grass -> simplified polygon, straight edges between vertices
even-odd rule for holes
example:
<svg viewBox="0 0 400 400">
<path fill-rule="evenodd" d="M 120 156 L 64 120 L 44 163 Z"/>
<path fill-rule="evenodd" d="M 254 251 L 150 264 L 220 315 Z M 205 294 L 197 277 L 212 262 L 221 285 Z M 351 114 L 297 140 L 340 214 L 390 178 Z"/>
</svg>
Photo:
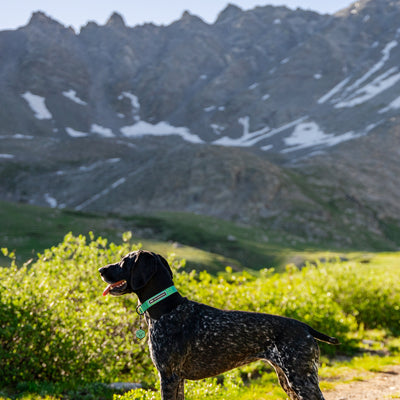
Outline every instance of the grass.
<svg viewBox="0 0 400 400">
<path fill-rule="evenodd" d="M 24 262 L 28 259 L 36 256 L 36 253 L 56 245 L 63 240 L 66 233 L 70 231 L 76 234 L 83 233 L 87 233 L 91 230 L 108 234 L 112 233 L 112 229 L 107 229 L 104 218 L 88 214 L 80 214 L 69 211 L 45 208 L 23 204 L 0 202 L 1 235 L 2 239 L 1 246 L 16 252 L 18 261 Z M 4 258 L 0 258 L 3 266 L 8 260 Z"/>
<path fill-rule="evenodd" d="M 21 383 L 16 389 L 4 388 L 0 391 L 0 400 L 16 399 L 21 400 L 68 400 L 72 399 L 95 400 L 114 400 L 119 398 L 117 392 L 100 383 L 89 384 L 82 386 L 70 386 L 66 384 L 34 383 Z M 384 357 L 368 354 L 345 360 L 334 360 L 328 363 L 323 363 L 319 370 L 320 386 L 323 392 L 333 389 L 339 384 L 369 379 L 374 372 L 380 372 L 392 365 L 400 365 L 400 351 L 395 355 Z M 239 372 L 233 372 L 228 379 L 229 398 L 233 400 L 271 400 L 284 399 L 288 397 L 279 386 L 275 372 L 264 364 L 260 362 L 255 365 L 241 368 Z M 224 394 L 219 387 L 218 380 L 209 379 L 205 381 L 187 382 L 186 389 L 188 400 L 199 398 L 222 399 Z M 155 388 L 154 399 L 159 399 L 157 388 Z M 241 383 L 237 383 L 237 376 L 241 377 Z M 136 393 L 153 393 L 143 390 Z M 152 398 L 147 396 L 138 398 Z"/>
<path fill-rule="evenodd" d="M 206 270 L 212 273 L 224 270 L 228 264 L 234 271 L 247 270 L 252 273 L 257 270 L 272 267 L 279 271 L 285 269 L 286 265 L 291 264 L 301 267 L 307 263 L 317 260 L 327 261 L 338 258 L 360 261 L 366 264 L 372 263 L 384 266 L 396 264 L 396 253 L 376 253 L 347 250 L 326 251 L 318 246 L 306 244 L 286 245 L 291 242 L 291 238 L 283 233 L 270 231 L 257 227 L 245 226 L 211 217 L 182 213 L 165 212 L 149 215 L 137 215 L 129 217 L 107 216 L 64 210 L 45 208 L 23 204 L 0 202 L 1 234 L 2 239 L 0 246 L 16 252 L 18 265 L 20 265 L 44 250 L 60 243 L 67 232 L 78 234 L 87 234 L 92 231 L 95 236 L 102 236 L 119 243 L 123 231 L 132 231 L 134 240 L 142 243 L 143 247 L 165 255 L 173 253 L 177 258 L 186 260 L 188 269 Z M 0 254 L 0 265 L 8 265 L 9 259 Z"/>
<path fill-rule="evenodd" d="M 277 238 L 270 239 L 270 234 L 258 228 L 238 226 L 225 221 L 179 213 L 164 213 L 151 216 L 138 216 L 122 219 L 111 216 L 106 217 L 20 205 L 1 204 L 1 217 L 7 222 L 2 225 L 7 240 L 12 246 L 2 243 L 1 247 L 16 248 L 18 253 L 21 249 L 29 256 L 33 255 L 30 246 L 34 245 L 36 250 L 40 251 L 59 242 L 67 230 L 82 233 L 90 231 L 117 239 L 125 229 L 133 230 L 135 242 L 139 237 L 145 247 L 164 254 L 173 252 L 180 258 L 185 258 L 195 266 L 218 272 L 228 264 L 239 268 L 253 265 L 252 262 L 261 261 L 257 267 L 278 265 L 278 269 L 291 262 L 301 265 L 307 262 L 325 262 L 340 257 L 361 265 L 363 274 L 367 277 L 380 270 L 389 272 L 388 276 L 398 277 L 399 265 L 399 253 L 372 253 L 355 251 L 331 252 L 310 248 L 306 250 L 285 247 Z M 320 371 L 322 390 L 332 389 L 336 384 L 359 379 L 367 373 L 379 371 L 389 365 L 400 364 L 400 338 L 391 336 L 389 338 L 384 330 L 375 329 L 361 332 L 362 336 L 353 338 L 361 343 L 361 353 L 354 357 L 337 360 L 323 358 Z M 0 400 L 11 399 L 31 400 L 82 399 L 98 399 L 111 400 L 114 393 L 98 382 L 81 386 L 40 382 L 21 382 L 15 388 L 0 388 Z M 278 386 L 275 374 L 262 364 L 241 369 L 240 376 L 243 383 L 239 383 L 235 377 L 226 379 L 229 386 L 229 398 L 233 400 L 258 399 L 262 400 L 285 399 L 286 395 Z M 204 383 L 188 384 L 189 400 L 206 397 L 217 400 L 227 398 L 218 380 Z M 250 258 L 246 258 L 246 251 L 254 252 Z M 279 260 L 279 264 L 274 264 L 274 260 Z M 238 285 L 239 289 L 244 285 Z"/>
<path fill-rule="evenodd" d="M 196 216 L 191 217 L 181 214 L 161 214 L 157 216 L 136 216 L 128 218 L 121 218 L 114 216 L 101 216 L 93 214 L 75 212 L 67 210 L 52 209 L 22 204 L 0 202 L 1 233 L 2 239 L 0 246 L 16 252 L 17 256 L 17 262 L 21 264 L 43 250 L 59 244 L 67 232 L 71 232 L 75 234 L 87 234 L 92 231 L 96 236 L 102 236 L 114 241 L 120 241 L 122 232 L 132 230 L 136 241 L 142 242 L 144 247 L 165 254 L 174 253 L 180 258 L 185 258 L 190 266 L 215 271 L 223 269 L 227 265 L 232 265 L 238 268 L 243 268 L 241 261 L 230 256 L 231 249 L 241 247 L 244 243 L 235 243 L 226 238 L 233 232 L 241 232 L 240 237 L 248 237 L 251 228 L 238 228 L 234 224 L 210 218 L 204 225 L 204 219 Z M 215 251 L 206 250 L 214 240 L 218 241 L 219 245 L 214 247 Z M 0 255 L 0 263 L 4 265 L 10 263 L 8 259 Z M 244 257 L 238 249 L 233 256 Z M 258 254 L 258 260 L 269 256 L 265 254 Z M 207 232 L 209 228 L 211 232 L 209 236 Z"/>
<path fill-rule="evenodd" d="M 121 240 L 122 231 L 132 231 L 135 242 L 141 242 L 144 248 L 164 254 L 175 253 L 178 258 L 185 259 L 189 268 L 200 270 L 205 269 L 211 272 L 222 271 L 228 264 L 234 270 L 272 268 L 283 270 L 290 262 L 301 267 L 305 262 L 317 259 L 327 260 L 337 257 L 363 257 L 363 253 L 348 250 L 328 252 L 314 244 L 300 243 L 295 244 L 290 236 L 284 233 L 255 227 L 241 225 L 211 217 L 185 213 L 166 212 L 149 215 L 137 215 L 129 217 L 120 217 L 112 215 L 105 216 L 64 210 L 45 208 L 23 204 L 0 202 L 1 234 L 2 239 L 0 246 L 16 251 L 18 264 L 23 263 L 45 249 L 56 245 L 62 241 L 65 234 L 69 232 L 76 234 L 87 234 L 92 231 L 95 236 L 102 236 L 117 242 Z M 5 265 L 10 261 L 0 255 L 0 264 Z"/>
<path fill-rule="evenodd" d="M 228 265 L 224 259 L 228 259 L 230 265 L 235 269 L 240 270 L 244 268 L 258 269 L 271 267 L 285 264 L 293 251 L 286 248 L 283 235 L 256 227 L 242 226 L 228 221 L 220 220 L 216 218 L 185 213 L 178 213 L 164 212 L 146 216 L 133 216 L 127 220 L 132 222 L 133 231 L 135 235 L 135 227 L 140 229 L 150 228 L 155 236 L 159 237 L 162 241 L 188 245 L 207 252 L 224 256 L 223 263 L 218 266 L 218 259 L 212 258 L 217 261 L 216 268 Z M 209 269 L 209 265 L 206 260 L 197 259 L 201 265 Z M 184 257 L 191 263 L 191 257 Z"/>
<path fill-rule="evenodd" d="M 246 268 L 257 269 L 272 267 L 284 267 L 287 263 L 294 262 L 298 264 L 303 262 L 303 252 L 286 246 L 287 238 L 284 234 L 265 230 L 257 227 L 242 226 L 215 218 L 184 213 L 159 213 L 151 215 L 138 215 L 130 217 L 106 216 L 63 210 L 45 208 L 23 204 L 0 202 L 1 233 L 2 241 L 0 246 L 16 251 L 18 263 L 23 263 L 45 249 L 56 245 L 62 241 L 65 234 L 69 232 L 76 234 L 87 234 L 91 231 L 97 236 L 102 236 L 114 241 L 119 241 L 123 231 L 132 231 L 135 241 L 140 241 L 144 247 L 163 254 L 174 253 L 180 258 L 186 259 L 189 267 L 214 272 L 224 269 L 227 264 L 235 270 L 241 270 Z M 5 264 L 8 260 L 0 256 L 0 263 Z"/>
</svg>

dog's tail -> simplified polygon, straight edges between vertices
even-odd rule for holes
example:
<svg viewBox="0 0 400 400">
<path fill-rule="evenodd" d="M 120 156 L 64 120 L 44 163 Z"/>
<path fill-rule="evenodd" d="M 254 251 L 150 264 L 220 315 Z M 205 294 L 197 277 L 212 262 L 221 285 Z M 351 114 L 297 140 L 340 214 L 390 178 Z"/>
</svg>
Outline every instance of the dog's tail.
<svg viewBox="0 0 400 400">
<path fill-rule="evenodd" d="M 323 342 L 335 345 L 339 345 L 340 343 L 338 339 L 337 338 L 328 336 L 322 333 L 317 331 L 310 327 L 309 326 L 309 331 L 312 336 L 316 339 Z"/>
</svg>

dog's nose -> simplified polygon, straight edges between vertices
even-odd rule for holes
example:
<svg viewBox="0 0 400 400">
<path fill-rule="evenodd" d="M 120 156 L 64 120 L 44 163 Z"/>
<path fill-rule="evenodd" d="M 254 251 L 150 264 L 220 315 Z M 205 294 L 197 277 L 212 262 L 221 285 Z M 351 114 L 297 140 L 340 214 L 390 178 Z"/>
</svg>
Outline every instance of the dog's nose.
<svg viewBox="0 0 400 400">
<path fill-rule="evenodd" d="M 102 267 L 98 269 L 98 272 L 102 275 L 104 271 L 106 268 L 107 267 Z"/>
</svg>

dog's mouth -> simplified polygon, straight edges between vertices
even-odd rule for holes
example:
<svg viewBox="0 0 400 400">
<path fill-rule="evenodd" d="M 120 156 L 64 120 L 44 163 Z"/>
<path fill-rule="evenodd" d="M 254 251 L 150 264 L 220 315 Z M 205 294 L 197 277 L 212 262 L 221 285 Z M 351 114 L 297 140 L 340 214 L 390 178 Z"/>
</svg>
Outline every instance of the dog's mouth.
<svg viewBox="0 0 400 400">
<path fill-rule="evenodd" d="M 108 294 L 110 294 L 116 296 L 124 294 L 126 289 L 127 289 L 127 281 L 125 280 L 121 280 L 119 281 L 114 283 L 108 284 L 108 285 L 103 292 L 103 296 L 105 296 Z"/>
</svg>

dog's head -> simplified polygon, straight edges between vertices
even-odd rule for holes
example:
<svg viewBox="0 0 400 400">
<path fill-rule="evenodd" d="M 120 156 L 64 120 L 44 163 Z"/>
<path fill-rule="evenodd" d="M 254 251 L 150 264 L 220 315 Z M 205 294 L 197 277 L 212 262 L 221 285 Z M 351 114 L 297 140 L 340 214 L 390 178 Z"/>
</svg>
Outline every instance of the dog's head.
<svg viewBox="0 0 400 400">
<path fill-rule="evenodd" d="M 122 258 L 120 262 L 108 265 L 99 269 L 102 278 L 108 285 L 104 291 L 103 296 L 109 294 L 118 296 L 133 292 L 136 293 L 148 285 L 155 275 L 158 274 L 160 280 L 166 281 L 167 284 L 172 284 L 172 272 L 166 260 L 161 256 L 151 252 L 140 250 L 128 254 Z"/>
</svg>

